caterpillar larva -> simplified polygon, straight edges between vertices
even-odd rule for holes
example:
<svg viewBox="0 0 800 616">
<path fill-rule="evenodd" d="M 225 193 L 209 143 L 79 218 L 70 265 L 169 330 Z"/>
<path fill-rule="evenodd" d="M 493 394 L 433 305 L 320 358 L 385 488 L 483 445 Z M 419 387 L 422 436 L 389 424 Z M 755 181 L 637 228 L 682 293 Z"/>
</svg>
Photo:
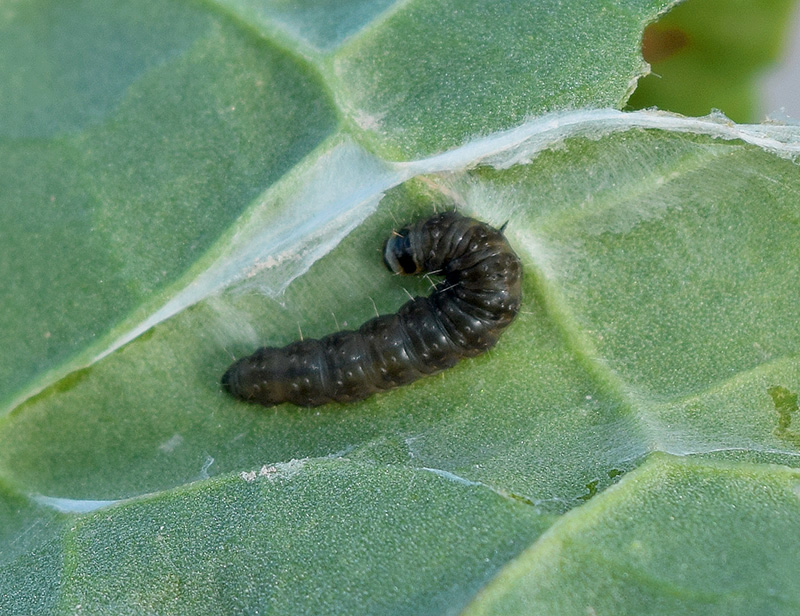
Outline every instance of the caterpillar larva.
<svg viewBox="0 0 800 616">
<path fill-rule="evenodd" d="M 300 340 L 281 348 L 265 347 L 231 365 L 222 378 L 223 387 L 235 397 L 269 406 L 287 402 L 302 406 L 315 406 L 331 402 L 349 402 L 364 399 L 375 393 L 406 384 L 451 367 L 461 359 L 477 355 L 491 348 L 519 311 L 521 300 L 522 265 L 500 230 L 454 212 L 447 212 L 419 221 L 392 234 L 385 243 L 384 261 L 392 272 L 403 274 L 431 273 L 445 276 L 429 297 L 415 297 L 403 305 L 396 314 L 378 316 L 366 322 L 357 330 L 343 330 L 318 339 Z"/>
</svg>

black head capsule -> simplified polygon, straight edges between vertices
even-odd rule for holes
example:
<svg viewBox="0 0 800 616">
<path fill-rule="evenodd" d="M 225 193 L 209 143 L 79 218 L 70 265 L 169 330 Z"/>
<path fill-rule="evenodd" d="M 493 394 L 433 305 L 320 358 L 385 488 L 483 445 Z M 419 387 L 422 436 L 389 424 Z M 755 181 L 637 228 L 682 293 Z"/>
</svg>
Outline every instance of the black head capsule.
<svg viewBox="0 0 800 616">
<path fill-rule="evenodd" d="M 422 269 L 421 265 L 416 262 L 410 236 L 410 228 L 404 228 L 397 232 L 393 232 L 391 236 L 387 239 L 384 245 L 384 262 L 389 270 L 398 274 L 410 275 L 420 273 Z"/>
</svg>

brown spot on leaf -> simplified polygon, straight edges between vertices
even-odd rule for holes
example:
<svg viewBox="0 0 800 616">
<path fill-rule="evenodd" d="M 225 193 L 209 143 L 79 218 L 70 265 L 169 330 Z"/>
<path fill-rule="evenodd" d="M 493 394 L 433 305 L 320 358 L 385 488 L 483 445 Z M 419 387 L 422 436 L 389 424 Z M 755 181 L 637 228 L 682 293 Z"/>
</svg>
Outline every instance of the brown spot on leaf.
<svg viewBox="0 0 800 616">
<path fill-rule="evenodd" d="M 778 424 L 775 430 L 775 434 L 779 437 L 797 439 L 800 435 L 795 431 L 791 430 L 791 426 L 794 415 L 798 410 L 798 394 L 793 392 L 786 388 L 781 386 L 772 386 L 766 390 L 772 399 L 775 409 L 778 414 Z"/>
<path fill-rule="evenodd" d="M 645 60 L 649 63 L 656 63 L 667 59 L 675 55 L 689 45 L 690 41 L 688 34 L 679 28 L 659 26 L 658 24 L 650 24 L 645 29 L 642 41 L 642 53 Z"/>
</svg>

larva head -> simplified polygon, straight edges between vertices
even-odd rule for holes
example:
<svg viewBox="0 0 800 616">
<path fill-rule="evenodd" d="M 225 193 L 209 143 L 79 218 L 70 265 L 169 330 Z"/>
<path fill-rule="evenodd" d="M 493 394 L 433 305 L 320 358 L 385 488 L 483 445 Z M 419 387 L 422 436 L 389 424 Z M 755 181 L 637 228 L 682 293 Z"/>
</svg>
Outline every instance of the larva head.
<svg viewBox="0 0 800 616">
<path fill-rule="evenodd" d="M 405 228 L 393 233 L 386 241 L 384 249 L 384 261 L 386 265 L 392 272 L 407 275 L 420 273 L 422 269 L 421 265 L 416 262 L 410 237 L 410 228 Z"/>
</svg>

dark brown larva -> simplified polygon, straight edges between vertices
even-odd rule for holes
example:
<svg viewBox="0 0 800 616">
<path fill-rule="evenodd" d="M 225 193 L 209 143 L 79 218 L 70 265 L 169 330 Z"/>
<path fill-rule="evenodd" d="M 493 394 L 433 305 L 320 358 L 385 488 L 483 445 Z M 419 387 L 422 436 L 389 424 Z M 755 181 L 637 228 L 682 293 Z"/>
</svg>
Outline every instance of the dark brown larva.
<svg viewBox="0 0 800 616">
<path fill-rule="evenodd" d="M 223 387 L 235 397 L 269 406 L 287 402 L 302 406 L 315 406 L 331 402 L 349 402 L 364 399 L 377 392 L 400 386 L 451 367 L 461 359 L 477 355 L 491 348 L 518 313 L 521 301 L 521 263 L 501 231 L 455 212 L 446 212 L 417 222 L 393 234 L 385 243 L 384 261 L 393 272 L 404 274 L 432 273 L 445 276 L 429 297 L 417 297 L 404 304 L 396 314 L 379 316 L 366 322 L 357 331 L 345 330 L 317 339 L 296 341 L 282 348 L 265 347 L 231 365 L 222 378 Z"/>
</svg>

